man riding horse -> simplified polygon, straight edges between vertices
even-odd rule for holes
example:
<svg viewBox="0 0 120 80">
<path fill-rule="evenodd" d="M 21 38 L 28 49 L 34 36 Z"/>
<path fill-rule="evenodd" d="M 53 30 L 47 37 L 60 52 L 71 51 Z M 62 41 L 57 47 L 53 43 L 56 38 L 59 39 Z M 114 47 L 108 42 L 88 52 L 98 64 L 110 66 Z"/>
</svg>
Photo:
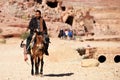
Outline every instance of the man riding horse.
<svg viewBox="0 0 120 80">
<path fill-rule="evenodd" d="M 35 32 L 36 31 L 42 34 L 44 38 L 44 42 L 45 50 L 44 51 L 46 55 L 49 55 L 48 51 L 49 41 L 49 37 L 48 36 L 46 24 L 44 20 L 41 16 L 41 11 L 40 10 L 36 10 L 35 13 L 35 17 L 33 17 L 29 23 L 29 25 L 26 31 L 26 33 L 29 29 L 30 31 L 30 33 L 27 39 L 26 45 L 26 49 L 27 53 L 30 53 L 30 45 L 31 41 L 33 38 L 33 36 Z"/>
</svg>

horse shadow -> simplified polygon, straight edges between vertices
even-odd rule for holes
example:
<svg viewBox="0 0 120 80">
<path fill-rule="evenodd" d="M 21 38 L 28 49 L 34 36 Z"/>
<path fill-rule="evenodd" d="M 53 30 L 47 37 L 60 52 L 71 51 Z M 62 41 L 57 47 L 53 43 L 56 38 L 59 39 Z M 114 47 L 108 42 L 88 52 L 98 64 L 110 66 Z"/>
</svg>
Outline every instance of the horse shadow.
<svg viewBox="0 0 120 80">
<path fill-rule="evenodd" d="M 55 77 L 61 77 L 74 75 L 74 73 L 63 73 L 59 74 L 47 74 L 43 76 Z"/>
</svg>

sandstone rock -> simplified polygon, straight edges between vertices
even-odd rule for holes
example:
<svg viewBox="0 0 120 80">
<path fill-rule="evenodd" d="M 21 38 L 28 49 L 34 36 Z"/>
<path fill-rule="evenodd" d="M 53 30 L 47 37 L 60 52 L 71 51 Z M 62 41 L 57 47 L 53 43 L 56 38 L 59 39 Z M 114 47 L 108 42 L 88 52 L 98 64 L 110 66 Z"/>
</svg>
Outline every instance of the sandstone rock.
<svg viewBox="0 0 120 80">
<path fill-rule="evenodd" d="M 90 59 L 92 59 L 94 57 L 97 50 L 97 47 L 93 47 L 89 46 L 90 47 L 86 47 L 86 52 L 85 56 Z"/>
<path fill-rule="evenodd" d="M 99 66 L 99 62 L 95 59 L 83 59 L 81 62 L 81 67 L 98 67 Z"/>
</svg>

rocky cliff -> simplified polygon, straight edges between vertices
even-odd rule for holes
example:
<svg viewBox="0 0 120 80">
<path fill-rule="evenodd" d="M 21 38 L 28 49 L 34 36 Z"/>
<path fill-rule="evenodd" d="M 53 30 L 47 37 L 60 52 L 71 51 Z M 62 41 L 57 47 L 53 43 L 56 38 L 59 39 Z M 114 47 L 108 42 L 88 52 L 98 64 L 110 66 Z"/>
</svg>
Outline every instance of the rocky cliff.
<svg viewBox="0 0 120 80">
<path fill-rule="evenodd" d="M 14 30 L 14 28 L 19 28 L 22 30 L 20 31 L 19 35 L 24 32 L 24 31 L 27 26 L 29 21 L 33 15 L 35 10 L 38 9 L 42 11 L 42 15 L 43 17 L 46 21 L 50 35 L 54 37 L 57 37 L 57 33 L 55 36 L 56 31 L 58 34 L 59 29 L 62 28 L 67 29 L 71 29 L 75 31 L 78 35 L 84 34 L 84 27 L 86 27 L 87 28 L 89 33 L 93 33 L 96 35 L 116 35 L 120 34 L 120 14 L 120 9 L 119 4 L 120 6 L 120 1 L 118 0 L 36 0 L 18 0 L 20 1 L 14 0 L 7 0 L 6 2 L 3 0 L 1 0 L 0 3 L 0 24 L 5 26 L 9 26 L 11 28 L 10 32 L 9 31 L 4 31 L 3 27 L 2 26 L 0 27 L 1 31 L 1 35 L 7 34 L 9 33 L 12 32 L 16 34 L 16 32 L 19 32 L 19 31 Z"/>
</svg>

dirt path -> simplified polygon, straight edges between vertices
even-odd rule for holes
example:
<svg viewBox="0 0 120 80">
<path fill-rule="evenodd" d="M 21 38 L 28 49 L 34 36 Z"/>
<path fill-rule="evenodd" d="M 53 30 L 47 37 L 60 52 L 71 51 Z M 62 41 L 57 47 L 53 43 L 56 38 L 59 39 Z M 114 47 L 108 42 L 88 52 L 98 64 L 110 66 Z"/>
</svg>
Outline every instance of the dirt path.
<svg viewBox="0 0 120 80">
<path fill-rule="evenodd" d="M 89 43 L 89 45 L 95 46 L 99 46 L 103 47 L 104 46 L 108 46 L 113 45 L 111 46 L 116 46 L 120 47 L 119 42 L 115 43 L 111 42 L 107 43 L 105 42 L 81 42 L 75 41 L 77 42 L 72 41 L 68 41 L 56 39 L 51 39 L 51 43 L 49 49 L 50 55 L 49 57 L 45 56 L 44 61 L 45 62 L 44 67 L 44 75 L 43 77 L 37 76 L 31 76 L 30 71 L 31 67 L 30 64 L 30 60 L 28 60 L 28 65 L 23 59 L 23 52 L 22 48 L 19 47 L 19 44 L 21 40 L 19 39 L 13 38 L 15 39 L 8 39 L 6 44 L 0 44 L 0 80 L 120 80 L 120 63 L 106 63 L 108 62 L 102 63 L 98 66 L 100 67 L 95 67 L 85 68 L 81 67 L 81 63 L 80 62 L 81 58 L 77 53 L 75 50 L 77 48 L 82 46 L 86 46 Z"/>
</svg>

